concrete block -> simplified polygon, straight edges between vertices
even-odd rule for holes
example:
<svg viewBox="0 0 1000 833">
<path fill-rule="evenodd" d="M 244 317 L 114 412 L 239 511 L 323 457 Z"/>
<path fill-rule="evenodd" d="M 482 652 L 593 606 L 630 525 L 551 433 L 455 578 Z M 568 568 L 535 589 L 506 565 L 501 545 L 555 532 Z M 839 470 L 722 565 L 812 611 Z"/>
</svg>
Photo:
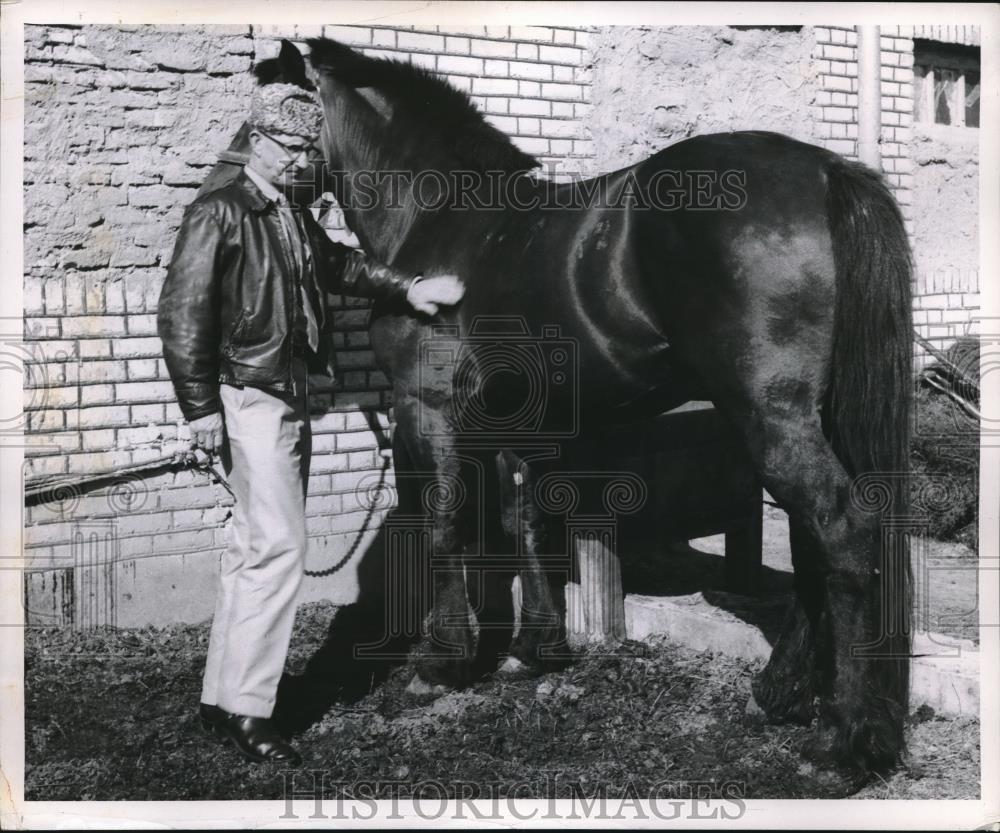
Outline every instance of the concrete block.
<svg viewBox="0 0 1000 833">
<path fill-rule="evenodd" d="M 553 39 L 553 30 L 547 27 L 529 26 L 510 26 L 510 38 L 516 40 L 522 40 L 539 42 L 544 43 L 551 43 Z"/>
<path fill-rule="evenodd" d="M 518 94 L 518 81 L 514 79 L 486 78 L 473 78 L 472 92 L 479 95 L 491 95 L 514 96 Z"/>
<path fill-rule="evenodd" d="M 550 81 L 552 78 L 552 68 L 549 64 L 527 62 L 511 61 L 509 65 L 510 76 L 515 78 L 542 81 Z"/>
<path fill-rule="evenodd" d="M 116 316 L 80 316 L 62 318 L 62 334 L 69 338 L 98 338 L 102 336 L 120 336 L 125 334 L 124 319 Z"/>
<path fill-rule="evenodd" d="M 445 49 L 445 38 L 440 35 L 421 34 L 409 32 L 397 32 L 397 45 L 399 49 L 406 50 L 415 50 L 435 52 L 443 52 Z"/>
<path fill-rule="evenodd" d="M 911 668 L 911 696 L 914 705 L 927 704 L 939 712 L 947 714 L 979 716 L 979 701 L 980 653 L 970 640 L 959 640 L 932 634 L 918 634 L 914 640 L 913 652 L 915 656 Z"/>
<path fill-rule="evenodd" d="M 539 56 L 541 60 L 553 63 L 574 66 L 579 63 L 582 53 L 580 49 L 558 46 L 543 46 L 540 47 Z"/>
<path fill-rule="evenodd" d="M 489 77 L 497 77 L 506 78 L 510 76 L 509 62 L 504 60 L 496 60 L 486 59 L 484 67 L 484 74 Z"/>
<path fill-rule="evenodd" d="M 700 592 L 692 595 L 674 597 L 626 596 L 624 604 L 627 638 L 641 640 L 657 634 L 693 650 L 714 652 L 747 660 L 767 660 L 772 649 L 760 630 L 732 613 L 708 602 Z M 979 715 L 979 652 L 971 641 L 954 639 L 937 634 L 917 634 L 914 639 L 911 672 L 911 706 L 928 705 L 940 713 L 956 715 Z M 745 604 L 753 608 L 769 603 L 746 598 Z M 778 600 L 770 603 L 784 607 L 786 601 Z M 740 597 L 726 596 L 736 604 Z"/>
<path fill-rule="evenodd" d="M 734 615 L 707 602 L 700 592 L 689 596 L 671 597 L 625 596 L 626 631 L 629 638 L 639 640 L 655 635 L 661 635 L 695 650 L 716 652 L 749 660 L 766 659 L 770 654 L 770 647 L 760 630 L 747 624 Z"/>
<path fill-rule="evenodd" d="M 584 95 L 584 86 L 576 84 L 543 83 L 541 91 L 543 97 L 556 100 L 571 101 L 579 101 L 583 99 Z"/>
<path fill-rule="evenodd" d="M 338 40 L 350 45 L 365 45 L 371 43 L 372 29 L 360 26 L 348 26 L 327 24 L 324 28 L 324 36 Z"/>
<path fill-rule="evenodd" d="M 214 609 L 217 580 L 219 550 L 185 555 L 137 558 L 120 562 L 117 570 L 116 605 L 118 627 L 164 626 L 173 623 L 199 623 L 211 617 Z"/>
<path fill-rule="evenodd" d="M 448 55 L 443 55 L 438 57 L 437 64 L 437 70 L 440 72 L 463 74 L 478 76 L 483 74 L 483 60 L 479 58 Z"/>
<path fill-rule="evenodd" d="M 173 401 L 176 397 L 171 383 L 166 381 L 158 382 L 134 382 L 115 384 L 115 398 L 118 403 L 160 402 Z"/>
<path fill-rule="evenodd" d="M 514 141 L 517 146 L 524 152 L 535 155 L 542 155 L 549 153 L 549 144 L 548 139 L 540 138 L 520 137 L 516 137 Z"/>
<path fill-rule="evenodd" d="M 469 44 L 469 50 L 472 55 L 491 58 L 512 58 L 519 57 L 517 45 L 504 41 L 471 40 Z"/>
<path fill-rule="evenodd" d="M 160 356 L 162 349 L 162 343 L 158 337 L 146 337 L 144 338 L 126 338 L 118 339 L 113 342 L 113 349 L 115 358 L 122 359 Z"/>
<path fill-rule="evenodd" d="M 509 112 L 513 115 L 536 116 L 550 116 L 551 103 L 546 101 L 531 99 L 514 98 L 509 101 Z"/>
</svg>

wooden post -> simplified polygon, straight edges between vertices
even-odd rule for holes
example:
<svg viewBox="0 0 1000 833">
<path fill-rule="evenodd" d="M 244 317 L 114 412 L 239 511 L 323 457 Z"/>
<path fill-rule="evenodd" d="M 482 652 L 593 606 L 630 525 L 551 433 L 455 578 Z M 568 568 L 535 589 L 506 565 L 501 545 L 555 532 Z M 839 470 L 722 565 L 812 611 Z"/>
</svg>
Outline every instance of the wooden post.
<svg viewBox="0 0 1000 833">
<path fill-rule="evenodd" d="M 606 525 L 598 523 L 575 527 L 572 532 L 579 572 L 579 584 L 575 600 L 570 593 L 567 599 L 567 632 L 576 641 L 609 641 L 625 639 L 625 616 L 620 564 L 616 551 L 616 537 L 613 522 Z"/>
</svg>

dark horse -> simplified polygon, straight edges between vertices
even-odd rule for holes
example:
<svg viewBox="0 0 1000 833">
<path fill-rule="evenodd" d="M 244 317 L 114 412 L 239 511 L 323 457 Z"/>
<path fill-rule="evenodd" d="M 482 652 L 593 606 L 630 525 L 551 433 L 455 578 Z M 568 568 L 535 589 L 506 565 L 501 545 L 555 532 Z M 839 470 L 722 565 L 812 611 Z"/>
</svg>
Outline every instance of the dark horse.
<svg viewBox="0 0 1000 833">
<path fill-rule="evenodd" d="M 565 638 L 558 594 L 539 576 L 538 477 L 500 448 L 530 448 L 533 440 L 583 435 L 604 421 L 660 412 L 693 398 L 710 399 L 741 441 L 764 486 L 789 515 L 797 602 L 753 693 L 772 720 L 809 722 L 819 700 L 819 725 L 810 752 L 820 761 L 871 771 L 893 766 L 903 749 L 903 723 L 908 703 L 910 588 L 908 547 L 884 532 L 880 517 L 857 496 L 861 475 L 877 476 L 894 488 L 885 511 L 905 516 L 911 374 L 910 256 L 904 225 L 894 199 L 875 172 L 830 152 L 774 133 L 746 132 L 700 136 L 680 142 L 630 168 L 585 181 L 557 184 L 530 176 L 538 163 L 486 122 L 466 96 L 424 70 L 397 62 L 365 57 L 332 40 L 309 41 L 314 80 L 326 114 L 322 143 L 334 193 L 367 252 L 413 271 L 447 270 L 466 279 L 463 304 L 425 321 L 388 307 L 376 307 L 370 331 L 376 355 L 393 382 L 396 469 L 427 471 L 443 486 L 468 478 L 478 455 L 518 484 L 524 611 L 510 655 L 536 668 Z M 470 508 L 444 500 L 433 511 L 433 613 L 417 672 L 428 684 L 467 685 L 476 667 L 464 565 L 470 564 Z M 524 436 L 509 433 L 511 400 L 526 394 L 516 372 L 490 372 L 495 356 L 467 347 L 509 339 L 511 356 L 530 340 L 549 374 L 549 343 L 569 344 L 577 384 L 547 384 L 541 416 Z M 482 340 L 483 321 L 519 321 L 514 331 Z"/>
</svg>

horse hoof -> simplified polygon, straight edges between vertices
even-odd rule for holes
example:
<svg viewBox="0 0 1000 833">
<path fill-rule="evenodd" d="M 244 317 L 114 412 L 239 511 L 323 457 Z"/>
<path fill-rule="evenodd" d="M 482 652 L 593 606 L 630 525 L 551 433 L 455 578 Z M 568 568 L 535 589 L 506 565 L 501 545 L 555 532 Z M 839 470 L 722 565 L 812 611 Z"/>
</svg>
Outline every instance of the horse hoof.
<svg viewBox="0 0 1000 833">
<path fill-rule="evenodd" d="M 838 751 L 837 735 L 835 729 L 822 727 L 817 729 L 805 743 L 802 748 L 802 755 L 809 762 L 821 770 L 831 771 L 837 769 L 839 764 L 837 749 Z"/>
<path fill-rule="evenodd" d="M 813 703 L 813 689 L 809 680 L 799 680 L 793 684 L 775 679 L 766 670 L 752 682 L 752 695 L 755 705 L 763 712 L 765 721 L 774 724 L 792 723 L 800 725 L 809 725 L 812 721 L 815 710 Z"/>
<path fill-rule="evenodd" d="M 829 800 L 848 798 L 856 793 L 866 785 L 868 779 L 860 774 L 834 769 L 819 769 L 805 762 L 799 769 L 798 775 L 803 778 L 808 786 L 809 798 Z"/>
<path fill-rule="evenodd" d="M 498 669 L 498 673 L 507 675 L 512 674 L 517 674 L 522 673 L 528 670 L 528 666 L 515 656 L 508 656 Z"/>
<path fill-rule="evenodd" d="M 406 693 L 417 696 L 429 696 L 438 697 L 450 691 L 450 688 L 441 684 L 431 684 L 423 680 L 417 673 L 405 689 Z"/>
<path fill-rule="evenodd" d="M 511 655 L 500 665 L 496 672 L 496 676 L 510 679 L 522 679 L 538 675 L 531 667 L 518 658 Z"/>
<path fill-rule="evenodd" d="M 759 725 L 767 722 L 767 714 L 757 701 L 754 695 L 751 692 L 745 707 L 745 717 L 747 722 L 753 725 Z"/>
</svg>

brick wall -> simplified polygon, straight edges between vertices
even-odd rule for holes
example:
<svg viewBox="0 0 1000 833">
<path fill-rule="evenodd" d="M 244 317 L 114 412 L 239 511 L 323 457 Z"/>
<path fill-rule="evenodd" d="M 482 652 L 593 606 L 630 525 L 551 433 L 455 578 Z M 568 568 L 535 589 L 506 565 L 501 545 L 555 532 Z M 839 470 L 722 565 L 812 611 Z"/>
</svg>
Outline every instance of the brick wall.
<svg viewBox="0 0 1000 833">
<path fill-rule="evenodd" d="M 30 441 L 25 476 L 66 478 L 167 457 L 187 444 L 186 432 L 162 361 L 155 331 L 155 304 L 183 210 L 244 117 L 252 63 L 276 54 L 280 37 L 334 36 L 372 55 L 400 58 L 434 69 L 468 92 L 493 123 L 545 162 L 552 177 L 607 170 L 692 132 L 763 127 L 809 138 L 848 156 L 856 155 L 857 83 L 856 36 L 852 27 L 803 28 L 799 33 L 643 27 L 625 38 L 618 27 L 250 27 L 28 26 L 25 47 L 25 327 L 37 360 L 26 375 L 26 403 Z M 81 617 L 85 609 L 122 624 L 204 619 L 211 611 L 217 560 L 227 540 L 231 497 L 204 473 L 182 471 L 156 474 L 27 508 L 25 539 L 30 568 L 26 590 L 35 619 Z M 315 446 L 308 506 L 311 569 L 340 561 L 367 517 L 356 488 L 377 478 L 381 463 L 377 442 L 387 426 L 388 384 L 373 362 L 367 331 L 368 309 L 362 300 L 341 298 L 336 306 L 340 376 L 334 389 L 317 386 L 312 400 Z M 928 259 L 948 248 L 922 238 L 913 201 L 923 199 L 912 120 L 912 37 L 978 44 L 978 31 L 960 27 L 885 27 L 882 31 L 882 143 L 885 171 L 908 220 L 917 253 L 916 326 L 944 347 L 979 308 L 977 263 Z M 332 579 L 306 581 L 305 598 L 351 599 L 356 587 L 356 558 Z M 948 182 L 941 209 L 962 202 L 972 178 L 970 157 Z M 973 244 L 964 238 L 951 247 L 967 258 Z"/>
<path fill-rule="evenodd" d="M 818 143 L 849 158 L 857 158 L 858 120 L 858 85 L 857 34 L 854 27 L 816 27 L 816 46 L 814 55 L 818 65 L 820 85 L 814 108 L 814 135 Z M 909 159 L 908 146 L 911 131 L 913 102 L 912 38 L 901 36 L 901 30 L 908 27 L 881 27 L 881 151 L 883 172 L 907 220 L 911 219 L 912 164 Z"/>
<path fill-rule="evenodd" d="M 452 28 L 185 26 L 27 26 L 25 49 L 25 310 L 27 334 L 38 361 L 26 378 L 26 407 L 32 443 L 25 466 L 25 477 L 67 479 L 168 457 L 187 445 L 187 434 L 162 360 L 155 325 L 156 303 L 183 210 L 244 117 L 253 63 L 276 54 L 280 37 L 298 40 L 324 34 L 360 47 L 368 54 L 412 61 L 446 75 L 524 149 L 540 157 L 553 177 L 587 168 L 593 153 L 584 124 L 590 107 L 587 61 L 590 32 L 579 28 L 507 27 Z M 161 472 L 106 489 L 61 492 L 61 499 L 26 508 L 25 548 L 29 560 L 28 605 L 38 620 L 71 616 L 64 600 L 76 596 L 77 619 L 94 593 L 108 597 L 95 606 L 118 623 L 203 619 L 210 614 L 217 560 L 227 540 L 231 496 L 202 472 Z M 368 511 L 355 489 L 376 479 L 382 463 L 377 444 L 388 425 L 389 389 L 369 350 L 366 301 L 341 298 L 335 308 L 339 373 L 335 388 L 316 386 L 312 397 L 314 452 L 307 508 L 311 569 L 337 562 L 358 535 Z M 306 582 L 306 597 L 353 598 L 356 558 L 332 579 Z"/>
<path fill-rule="evenodd" d="M 977 227 L 977 131 L 964 128 L 947 128 L 936 135 L 913 123 L 914 81 L 914 37 L 970 45 L 979 45 L 978 27 L 912 26 L 885 26 L 881 28 L 881 148 L 883 172 L 901 206 L 913 247 L 915 264 L 914 323 L 917 330 L 939 348 L 946 348 L 955 338 L 974 330 L 973 322 L 980 308 Z M 853 27 L 816 27 L 816 59 L 819 66 L 821 87 L 813 114 L 816 140 L 825 147 L 854 159 L 857 155 L 857 36 Z M 916 351 L 919 364 L 930 360 L 921 348 Z"/>
</svg>

